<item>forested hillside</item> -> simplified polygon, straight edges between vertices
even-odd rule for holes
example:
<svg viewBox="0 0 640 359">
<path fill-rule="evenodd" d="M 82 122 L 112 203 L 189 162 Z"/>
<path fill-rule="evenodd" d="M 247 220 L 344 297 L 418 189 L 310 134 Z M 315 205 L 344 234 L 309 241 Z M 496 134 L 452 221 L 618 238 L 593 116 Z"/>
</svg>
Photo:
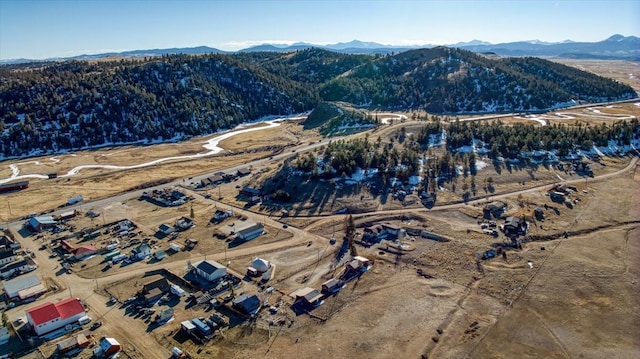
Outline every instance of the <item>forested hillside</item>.
<svg viewBox="0 0 640 359">
<path fill-rule="evenodd" d="M 466 51 L 441 47 L 409 51 L 390 56 L 349 55 L 318 49 L 310 49 L 287 53 L 241 53 L 230 55 L 215 54 L 194 56 L 174 55 L 145 59 L 97 62 L 73 61 L 58 63 L 42 63 L 35 66 L 0 68 L 0 158 L 25 156 L 91 147 L 107 144 L 174 140 L 211 133 L 270 115 L 284 115 L 313 110 L 321 101 L 342 101 L 373 108 L 402 109 L 423 109 L 435 113 L 528 111 L 552 108 L 579 101 L 593 102 L 632 98 L 638 95 L 628 86 L 569 67 L 534 58 L 489 59 Z"/>
<path fill-rule="evenodd" d="M 491 112 L 533 111 L 565 106 L 576 101 L 596 102 L 636 97 L 635 92 L 626 85 L 569 67 L 534 58 L 512 58 L 493 60 L 464 50 L 439 47 L 431 49 L 412 50 L 392 56 L 369 60 L 346 75 L 332 80 L 321 89 L 323 99 L 331 101 L 344 101 L 368 106 L 392 108 L 421 108 L 433 113 Z"/>
</svg>

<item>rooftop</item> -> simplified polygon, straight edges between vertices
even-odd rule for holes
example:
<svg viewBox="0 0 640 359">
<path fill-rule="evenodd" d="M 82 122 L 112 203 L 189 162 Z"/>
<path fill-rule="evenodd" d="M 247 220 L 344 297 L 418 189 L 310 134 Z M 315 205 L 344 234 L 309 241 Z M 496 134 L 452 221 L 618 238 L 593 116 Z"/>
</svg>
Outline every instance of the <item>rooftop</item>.
<svg viewBox="0 0 640 359">
<path fill-rule="evenodd" d="M 193 266 L 200 270 L 208 274 L 213 274 L 216 270 L 221 269 L 226 269 L 226 267 L 219 263 L 211 260 L 203 260 L 198 262 Z"/>
<path fill-rule="evenodd" d="M 37 325 L 45 323 L 53 319 L 58 318 L 62 320 L 84 312 L 86 310 L 78 298 L 69 298 L 55 303 L 47 302 L 27 310 L 25 312 L 29 314 L 33 320 L 33 324 Z"/>
<path fill-rule="evenodd" d="M 42 283 L 36 275 L 28 275 L 30 276 L 20 277 L 4 282 L 4 288 L 5 292 L 10 293 L 16 293 L 25 289 L 32 288 Z"/>
</svg>

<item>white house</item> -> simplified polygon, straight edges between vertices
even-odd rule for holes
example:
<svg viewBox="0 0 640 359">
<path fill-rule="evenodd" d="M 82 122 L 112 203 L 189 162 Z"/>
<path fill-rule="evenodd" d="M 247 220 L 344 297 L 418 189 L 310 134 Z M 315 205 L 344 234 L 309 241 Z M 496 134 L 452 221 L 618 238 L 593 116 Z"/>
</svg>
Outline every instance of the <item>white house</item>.
<svg viewBox="0 0 640 359">
<path fill-rule="evenodd" d="M 75 324 L 82 317 L 86 315 L 85 308 L 78 298 L 69 298 L 55 303 L 47 302 L 32 308 L 25 311 L 28 324 L 34 331 L 39 336 L 64 327 L 68 324 Z"/>
<path fill-rule="evenodd" d="M 196 274 L 210 281 L 214 281 L 226 275 L 227 271 L 226 267 L 219 263 L 212 260 L 203 260 L 197 262 L 193 264 L 193 270 L 195 270 Z"/>
<path fill-rule="evenodd" d="M 241 240 L 248 241 L 257 237 L 263 234 L 264 232 L 264 226 L 261 224 L 255 224 L 253 225 L 238 231 L 236 234 L 236 237 Z"/>
</svg>

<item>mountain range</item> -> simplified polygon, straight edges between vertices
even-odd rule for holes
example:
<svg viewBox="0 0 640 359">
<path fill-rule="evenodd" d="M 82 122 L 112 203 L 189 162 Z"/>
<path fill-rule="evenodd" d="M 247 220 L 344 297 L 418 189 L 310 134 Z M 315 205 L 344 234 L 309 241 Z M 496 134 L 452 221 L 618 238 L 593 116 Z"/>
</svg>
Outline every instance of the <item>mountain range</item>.
<svg viewBox="0 0 640 359">
<path fill-rule="evenodd" d="M 616 34 L 606 39 L 596 42 L 577 42 L 570 40 L 559 42 L 545 42 L 538 40 L 533 40 L 494 44 L 476 39 L 468 42 L 461 42 L 443 46 L 463 49 L 479 53 L 492 53 L 503 56 L 526 56 L 572 58 L 595 59 L 608 59 L 640 61 L 640 38 L 635 36 L 625 36 Z M 431 48 L 439 46 L 430 44 L 409 46 L 387 45 L 375 42 L 366 42 L 354 40 L 349 42 L 330 44 L 317 44 L 302 42 L 290 44 L 273 44 L 267 43 L 242 49 L 234 52 L 291 52 L 314 47 L 349 54 L 391 54 L 419 48 Z M 138 50 L 82 55 L 66 58 L 52 58 L 43 61 L 78 60 L 100 59 L 110 57 L 148 57 L 175 54 L 209 54 L 234 53 L 207 46 Z M 21 58 L 22 59 L 0 60 L 0 64 L 8 64 L 41 61 Z"/>
</svg>

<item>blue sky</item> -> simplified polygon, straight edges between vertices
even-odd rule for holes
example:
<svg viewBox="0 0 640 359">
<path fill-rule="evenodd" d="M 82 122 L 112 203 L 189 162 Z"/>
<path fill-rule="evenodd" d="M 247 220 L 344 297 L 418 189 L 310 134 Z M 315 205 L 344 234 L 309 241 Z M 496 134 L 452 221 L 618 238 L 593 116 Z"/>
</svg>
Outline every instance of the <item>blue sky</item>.
<svg viewBox="0 0 640 359">
<path fill-rule="evenodd" d="M 299 41 L 321 44 L 351 41 L 355 39 L 395 45 L 420 44 L 450 44 L 477 39 L 494 43 L 536 39 L 553 42 L 569 39 L 576 41 L 600 41 L 614 34 L 640 36 L 640 0 L 523 1 L 419 1 L 374 1 L 290 0 L 286 1 L 210 0 L 179 1 L 159 0 L 136 1 L 118 0 L 103 1 L 95 0 L 0 0 L 0 59 L 65 57 L 106 52 L 157 48 L 209 46 L 225 50 L 236 50 L 260 43 L 289 43 Z"/>
</svg>

